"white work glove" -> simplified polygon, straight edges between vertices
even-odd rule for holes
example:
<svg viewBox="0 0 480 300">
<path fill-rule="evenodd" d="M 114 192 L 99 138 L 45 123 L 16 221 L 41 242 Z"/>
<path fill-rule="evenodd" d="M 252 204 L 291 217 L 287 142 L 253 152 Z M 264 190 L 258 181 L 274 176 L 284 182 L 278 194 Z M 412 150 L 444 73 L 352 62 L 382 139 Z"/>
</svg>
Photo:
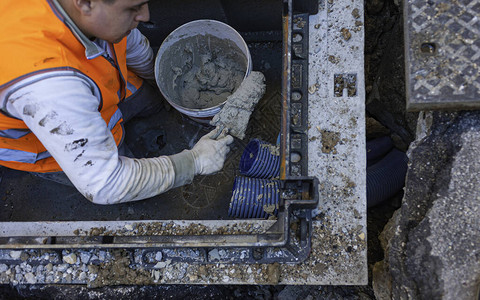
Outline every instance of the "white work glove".
<svg viewBox="0 0 480 300">
<path fill-rule="evenodd" d="M 194 175 L 205 175 L 214 173 L 220 171 L 223 167 L 226 157 L 226 156 L 230 149 L 228 145 L 233 142 L 233 137 L 227 134 L 227 129 L 225 129 L 219 134 L 220 127 L 219 129 L 218 127 L 202 137 L 191 150 L 185 150 L 177 154 L 169 156 L 174 168 L 175 174 L 175 178 L 173 187 L 177 187 L 192 182 Z"/>
<path fill-rule="evenodd" d="M 196 144 L 191 151 L 194 157 L 195 163 L 195 174 L 208 175 L 220 171 L 223 167 L 227 154 L 230 150 L 229 146 L 227 146 L 233 142 L 233 137 L 227 134 L 227 129 L 225 129 L 218 135 L 219 128 L 216 128 L 209 133 L 203 136 Z M 211 139 L 218 136 L 216 139 Z"/>
</svg>

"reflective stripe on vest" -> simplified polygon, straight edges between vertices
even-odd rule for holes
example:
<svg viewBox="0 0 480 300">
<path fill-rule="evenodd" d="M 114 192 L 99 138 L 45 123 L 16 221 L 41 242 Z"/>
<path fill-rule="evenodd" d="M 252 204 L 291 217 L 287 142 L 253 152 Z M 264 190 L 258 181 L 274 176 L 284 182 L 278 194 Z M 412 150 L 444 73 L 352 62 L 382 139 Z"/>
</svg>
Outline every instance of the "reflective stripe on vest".
<svg viewBox="0 0 480 300">
<path fill-rule="evenodd" d="M 133 95 L 137 90 L 137 89 L 133 84 L 128 81 L 127 82 L 127 88 Z"/>
<path fill-rule="evenodd" d="M 12 149 L 8 149 L 0 148 L 0 157 L 5 161 L 14 161 L 33 164 L 40 160 L 51 157 L 50 153 L 47 151 L 39 153 L 33 153 L 31 152 Z M 4 137 L 13 138 L 12 136 L 18 135 L 19 138 L 31 132 L 30 130 L 12 130 L 8 130 L 0 131 L 0 136 Z M 122 118 L 122 112 L 118 108 L 111 118 L 107 126 L 111 130 L 119 123 Z M 5 132 L 8 132 L 9 136 L 4 136 Z"/>
<path fill-rule="evenodd" d="M 8 129 L 4 130 L 0 130 L 0 137 L 8 138 L 13 139 L 17 139 L 26 135 L 30 133 L 31 131 L 27 129 Z"/>
<path fill-rule="evenodd" d="M 108 126 L 109 130 L 112 130 L 122 118 L 123 116 L 120 110 L 120 109 L 117 108 L 116 112 L 114 113 L 110 119 L 110 120 L 107 126 Z"/>
<path fill-rule="evenodd" d="M 6 130 L 0 130 L 0 137 L 15 139 L 22 137 L 30 133 L 31 133 L 31 131 L 27 129 L 8 129 Z M 120 109 L 117 108 L 116 112 L 113 114 L 107 126 L 111 131 L 122 118 L 123 116 L 120 110 Z"/>
<path fill-rule="evenodd" d="M 34 153 L 25 151 L 10 149 L 1 149 L 0 147 L 0 155 L 4 161 L 13 161 L 18 162 L 29 163 L 33 164 L 41 160 L 46 158 L 51 157 L 50 153 L 47 151 L 40 153 Z"/>
</svg>

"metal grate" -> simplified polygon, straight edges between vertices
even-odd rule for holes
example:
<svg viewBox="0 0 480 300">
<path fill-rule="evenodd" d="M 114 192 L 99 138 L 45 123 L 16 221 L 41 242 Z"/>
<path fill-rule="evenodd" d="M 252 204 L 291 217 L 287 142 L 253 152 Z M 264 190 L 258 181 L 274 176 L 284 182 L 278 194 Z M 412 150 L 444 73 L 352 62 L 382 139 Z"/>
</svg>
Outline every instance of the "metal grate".
<svg viewBox="0 0 480 300">
<path fill-rule="evenodd" d="M 476 108 L 480 107 L 480 0 L 438 1 L 412 0 L 414 1 L 405 1 L 405 35 L 407 106 L 408 110 L 433 109 L 455 109 Z"/>
</svg>

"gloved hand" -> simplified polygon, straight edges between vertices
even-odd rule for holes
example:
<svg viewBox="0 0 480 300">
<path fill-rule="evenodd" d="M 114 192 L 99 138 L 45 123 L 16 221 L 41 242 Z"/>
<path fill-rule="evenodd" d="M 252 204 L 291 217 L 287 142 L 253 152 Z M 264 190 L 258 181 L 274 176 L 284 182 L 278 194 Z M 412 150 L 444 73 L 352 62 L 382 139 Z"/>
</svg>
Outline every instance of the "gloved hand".
<svg viewBox="0 0 480 300">
<path fill-rule="evenodd" d="M 219 134 L 218 134 L 221 129 L 218 127 L 201 138 L 191 150 L 185 150 L 179 153 L 169 156 L 173 166 L 175 179 L 172 188 L 184 185 L 192 182 L 194 176 L 201 174 L 205 175 L 216 172 L 222 169 L 226 156 L 230 149 L 228 145 L 233 142 L 233 137 L 227 134 L 228 130 L 224 130 Z"/>
<path fill-rule="evenodd" d="M 225 129 L 218 135 L 218 131 L 222 129 L 218 128 L 203 136 L 195 145 L 191 151 L 194 158 L 195 174 L 208 175 L 220 171 L 223 167 L 227 154 L 230 150 L 229 146 L 227 146 L 233 142 L 233 137 L 227 134 L 229 130 Z M 211 139 L 218 136 L 216 139 Z"/>
</svg>

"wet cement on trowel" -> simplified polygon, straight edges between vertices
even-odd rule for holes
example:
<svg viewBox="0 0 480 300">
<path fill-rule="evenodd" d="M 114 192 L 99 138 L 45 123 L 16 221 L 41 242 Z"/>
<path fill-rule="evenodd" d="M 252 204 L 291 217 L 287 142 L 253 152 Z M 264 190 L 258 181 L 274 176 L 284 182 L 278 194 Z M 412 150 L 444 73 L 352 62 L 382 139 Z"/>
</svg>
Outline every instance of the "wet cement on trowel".
<svg viewBox="0 0 480 300">
<path fill-rule="evenodd" d="M 223 126 L 229 129 L 229 133 L 237 138 L 242 139 L 245 137 L 245 133 L 250 117 L 250 116 L 259 100 L 262 98 L 266 90 L 265 81 L 265 76 L 260 72 L 253 71 L 241 84 L 239 88 L 230 96 L 228 98 L 222 110 L 216 115 L 215 115 L 210 124 L 216 126 Z"/>
<path fill-rule="evenodd" d="M 247 69 L 247 58 L 235 43 L 227 39 L 223 39 L 207 34 L 185 38 L 173 44 L 164 54 L 165 59 L 160 67 L 162 79 L 170 81 L 166 83 L 166 88 L 173 101 L 186 108 L 195 109 L 203 109 L 216 106 L 224 102 L 240 85 Z"/>
</svg>

